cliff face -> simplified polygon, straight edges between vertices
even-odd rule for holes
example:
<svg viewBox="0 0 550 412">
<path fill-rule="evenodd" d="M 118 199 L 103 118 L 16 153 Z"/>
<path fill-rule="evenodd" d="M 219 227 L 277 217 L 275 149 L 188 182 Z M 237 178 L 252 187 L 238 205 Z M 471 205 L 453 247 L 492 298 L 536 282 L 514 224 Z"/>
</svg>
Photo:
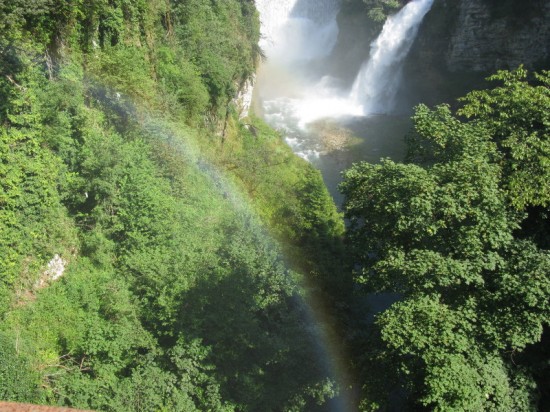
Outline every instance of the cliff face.
<svg viewBox="0 0 550 412">
<path fill-rule="evenodd" d="M 456 97 L 472 89 L 483 85 L 483 79 L 489 74 L 499 69 L 513 69 L 523 64 L 529 69 L 549 68 L 550 55 L 550 0 L 532 0 L 521 2 L 510 0 L 435 0 L 433 7 L 424 20 L 405 67 L 406 88 L 405 93 L 412 97 L 413 103 L 420 101 L 433 104 L 445 101 L 451 102 Z"/>
<path fill-rule="evenodd" d="M 521 64 L 533 67 L 538 66 L 550 57 L 550 2 L 546 0 L 538 0 L 512 3 L 505 1 L 497 2 L 486 0 L 463 0 L 458 2 L 458 7 L 454 29 L 451 34 L 445 56 L 447 68 L 451 71 L 491 71 L 504 68 L 514 68 Z"/>
</svg>

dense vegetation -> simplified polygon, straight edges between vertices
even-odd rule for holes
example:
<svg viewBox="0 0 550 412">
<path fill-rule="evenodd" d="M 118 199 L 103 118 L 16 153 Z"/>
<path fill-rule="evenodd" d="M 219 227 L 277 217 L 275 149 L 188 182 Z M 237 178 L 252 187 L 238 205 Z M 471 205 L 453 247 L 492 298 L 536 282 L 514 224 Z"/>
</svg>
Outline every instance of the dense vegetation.
<svg viewBox="0 0 550 412">
<path fill-rule="evenodd" d="M 338 273 L 312 254 L 321 248 L 337 254 L 343 225 L 318 172 L 293 154 L 277 134 L 253 117 L 240 122 L 233 99 L 240 87 L 255 70 L 258 57 L 259 20 L 253 2 L 246 0 L 100 0 L 67 2 L 63 0 L 1 1 L 0 7 L 0 399 L 62 405 L 103 410 L 213 410 L 313 410 L 335 394 L 335 383 L 315 347 L 320 334 L 312 327 L 304 300 L 303 274 L 332 285 L 340 282 Z"/>
<path fill-rule="evenodd" d="M 550 210 L 550 72 L 544 72 L 527 81 L 527 72 L 521 68 L 513 72 L 500 72 L 489 79 L 500 84 L 491 90 L 474 91 L 462 99 L 463 107 L 454 115 L 446 104 L 432 109 L 419 105 L 414 116 L 414 132 L 408 137 L 409 153 L 407 164 L 385 160 L 379 165 L 360 163 L 346 172 L 342 189 L 346 196 L 345 211 L 350 222 L 348 237 L 356 261 L 361 266 L 356 280 L 364 285 L 364 292 L 390 293 L 395 303 L 376 317 L 374 325 L 363 325 L 364 334 L 357 339 L 357 348 L 368 348 L 357 353 L 366 393 L 365 409 L 374 409 L 387 403 L 388 396 L 402 398 L 413 408 L 423 410 L 506 411 L 535 410 L 548 400 L 548 349 L 542 341 L 550 323 L 550 230 L 548 217 Z"/>
<path fill-rule="evenodd" d="M 548 407 L 550 386 L 548 342 L 550 311 L 550 73 L 530 75 L 523 69 L 494 75 L 495 88 L 468 93 L 457 113 L 446 106 L 416 108 L 406 163 L 358 164 L 346 172 L 342 188 L 349 225 L 343 246 L 344 225 L 316 169 L 292 154 L 279 135 L 253 116 L 240 120 L 235 96 L 254 72 L 260 55 L 258 17 L 252 0 L 32 0 L 0 2 L 0 399 L 115 411 L 272 411 L 324 410 L 339 389 L 318 342 L 325 334 L 312 326 L 308 296 L 323 297 L 340 323 L 338 331 L 346 341 L 361 392 L 360 410 L 409 407 L 414 410 L 517 411 Z M 371 21 L 379 23 L 404 3 L 392 0 L 365 0 Z M 368 295 L 383 292 L 393 304 L 372 318 L 367 312 Z M 355 283 L 345 274 L 355 267 Z"/>
</svg>

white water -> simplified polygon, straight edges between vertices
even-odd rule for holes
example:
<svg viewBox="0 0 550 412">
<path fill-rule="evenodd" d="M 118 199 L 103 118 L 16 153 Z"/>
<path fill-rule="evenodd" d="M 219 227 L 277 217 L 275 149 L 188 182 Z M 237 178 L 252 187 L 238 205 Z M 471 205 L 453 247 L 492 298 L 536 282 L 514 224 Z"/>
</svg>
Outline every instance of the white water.
<svg viewBox="0 0 550 412">
<path fill-rule="evenodd" d="M 433 0 L 412 0 L 398 13 L 387 20 L 379 37 L 372 43 L 370 56 L 360 69 L 351 91 L 342 87 L 340 80 L 322 73 L 322 59 L 328 57 L 337 41 L 338 29 L 336 19 L 340 6 L 340 0 L 257 0 L 256 4 L 260 14 L 262 33 L 260 45 L 268 58 L 259 73 L 257 93 L 267 121 L 285 134 L 287 141 L 298 155 L 313 161 L 322 149 L 314 139 L 307 137 L 307 125 L 319 119 L 391 113 L 394 108 L 396 94 L 399 89 L 402 64 L 413 43 L 422 19 L 431 7 Z"/>
<path fill-rule="evenodd" d="M 363 64 L 350 93 L 350 100 L 356 104 L 361 105 L 363 114 L 388 114 L 395 108 L 395 98 L 398 91 L 402 75 L 402 65 L 415 39 L 420 23 L 433 4 L 433 0 L 416 0 L 409 2 L 399 13 L 387 19 L 380 36 L 372 43 L 369 60 Z"/>
<path fill-rule="evenodd" d="M 267 57 L 258 74 L 257 95 L 261 103 L 264 116 L 268 122 L 284 134 L 287 142 L 297 154 L 310 160 L 318 156 L 318 151 L 314 142 L 305 142 L 302 133 L 309 119 L 317 119 L 323 107 L 318 105 L 317 100 L 312 98 L 319 91 L 326 94 L 329 87 L 318 88 L 318 84 L 322 76 L 322 60 L 330 55 L 336 43 L 338 35 L 338 26 L 336 20 L 341 0 L 256 0 L 256 6 L 260 13 L 262 39 L 260 45 Z"/>
<path fill-rule="evenodd" d="M 336 23 L 336 16 L 339 10 L 340 0 L 281 0 L 277 1 L 271 0 L 256 0 L 256 7 L 260 13 L 262 38 L 260 44 L 270 62 L 276 62 L 285 66 L 294 66 L 300 63 L 327 56 L 332 51 L 338 35 L 338 27 Z"/>
</svg>

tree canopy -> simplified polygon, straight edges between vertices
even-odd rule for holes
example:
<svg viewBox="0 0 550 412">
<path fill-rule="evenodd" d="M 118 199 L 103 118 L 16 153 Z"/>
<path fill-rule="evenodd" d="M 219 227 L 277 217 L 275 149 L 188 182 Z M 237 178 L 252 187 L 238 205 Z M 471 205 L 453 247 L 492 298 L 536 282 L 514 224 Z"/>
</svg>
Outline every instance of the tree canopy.
<svg viewBox="0 0 550 412">
<path fill-rule="evenodd" d="M 357 280 L 370 292 L 393 292 L 399 300 L 376 318 L 371 344 L 376 348 L 364 358 L 385 364 L 394 376 L 388 381 L 404 388 L 410 401 L 435 410 L 531 410 L 537 405 L 535 382 L 528 365 L 514 360 L 530 345 L 539 342 L 550 317 L 550 253 L 539 247 L 534 237 L 520 231 L 532 206 L 548 206 L 547 193 L 549 180 L 549 76 L 547 72 L 535 75 L 532 82 L 528 82 L 526 70 L 520 68 L 513 72 L 500 72 L 489 79 L 501 83 L 495 89 L 471 92 L 463 100 L 466 104 L 455 114 L 445 105 L 430 109 L 422 105 L 416 108 L 413 133 L 409 136 L 409 163 L 399 164 L 385 159 L 379 166 L 360 162 L 345 173 L 341 190 L 346 195 L 345 214 L 349 220 L 348 237 L 358 265 Z"/>
</svg>

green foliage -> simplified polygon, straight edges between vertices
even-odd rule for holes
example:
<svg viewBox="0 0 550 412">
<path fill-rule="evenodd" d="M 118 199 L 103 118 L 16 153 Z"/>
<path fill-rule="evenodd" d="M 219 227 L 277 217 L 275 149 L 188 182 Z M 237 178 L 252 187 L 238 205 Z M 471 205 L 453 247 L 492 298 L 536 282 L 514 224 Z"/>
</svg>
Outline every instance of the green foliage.
<svg viewBox="0 0 550 412">
<path fill-rule="evenodd" d="M 494 82 L 499 82 L 500 86 L 487 90 L 470 92 L 463 100 L 466 104 L 458 113 L 484 124 L 504 157 L 503 163 L 504 183 L 512 204 L 520 210 L 528 206 L 550 206 L 550 188 L 548 184 L 550 177 L 550 72 L 544 71 L 540 74 L 535 74 L 534 84 L 527 82 L 528 72 L 521 67 L 512 72 L 501 71 L 487 79 Z"/>
<path fill-rule="evenodd" d="M 154 100 L 155 84 L 151 76 L 150 69 L 146 61 L 146 49 L 130 46 L 108 47 L 94 54 L 88 62 L 87 67 L 90 72 L 98 77 L 101 85 L 105 85 L 109 87 L 138 99 L 144 102 L 150 102 Z"/>
<path fill-rule="evenodd" d="M 377 333 L 368 338 L 374 349 L 363 358 L 367 365 L 379 361 L 386 370 L 382 377 L 396 386 L 403 385 L 411 402 L 436 410 L 533 410 L 536 404 L 535 385 L 529 366 L 511 362 L 508 352 L 519 353 L 540 340 L 550 315 L 548 296 L 550 292 L 550 255 L 536 246 L 525 230 L 518 232 L 526 216 L 525 206 L 546 205 L 545 158 L 548 89 L 543 76 L 536 77 L 542 84 L 530 87 L 524 80 L 526 74 L 520 69 L 513 73 L 502 72 L 492 79 L 502 80 L 505 84 L 490 91 L 472 92 L 464 100 L 468 103 L 459 113 L 476 117 L 474 121 L 465 122 L 454 116 L 446 105 L 431 110 L 421 104 L 414 115 L 414 131 L 409 138 L 409 161 L 414 163 L 399 164 L 386 160 L 379 165 L 357 164 L 345 173 L 341 188 L 346 197 L 344 208 L 350 223 L 348 235 L 356 261 L 362 267 L 357 278 L 369 291 L 395 293 L 401 299 L 375 318 Z M 384 404 L 383 386 L 374 378 L 369 378 L 375 390 L 370 389 L 373 402 Z M 520 180 L 525 191 L 513 191 Z"/>
<path fill-rule="evenodd" d="M 368 17 L 374 22 L 379 24 L 383 23 L 390 14 L 395 11 L 401 7 L 400 0 L 363 0 L 367 7 L 368 13 Z"/>
<path fill-rule="evenodd" d="M 496 187 L 497 180 L 495 170 L 482 163 L 463 163 L 438 164 L 428 171 L 416 165 L 402 165 L 387 161 L 379 165 L 360 164 L 346 173 L 346 180 L 342 188 L 348 199 L 345 206 L 351 221 L 350 234 L 361 256 L 361 261 L 376 261 L 374 267 L 382 284 L 400 284 L 400 292 L 414 293 L 420 288 L 433 287 L 437 291 L 440 281 L 444 287 L 450 286 L 449 281 L 434 274 L 433 283 L 426 284 L 424 272 L 430 272 L 435 269 L 426 263 L 432 260 L 423 255 L 422 248 L 435 252 L 435 256 L 450 257 L 460 266 L 462 258 L 469 263 L 463 267 L 464 275 L 453 280 L 458 283 L 477 283 L 474 268 L 489 269 L 495 265 L 495 261 L 486 259 L 487 251 L 497 251 L 510 240 L 514 223 L 509 221 Z M 428 266 L 416 268 L 421 272 L 407 282 L 396 282 L 404 276 L 393 265 L 400 266 L 405 256 L 409 255 L 419 264 Z M 453 263 L 443 260 L 434 267 L 453 267 Z"/>
<path fill-rule="evenodd" d="M 471 336 L 470 316 L 475 314 L 475 310 L 456 310 L 442 303 L 437 295 L 427 295 L 412 299 L 407 299 L 394 305 L 377 320 L 382 330 L 382 338 L 387 344 L 388 351 L 401 360 L 398 364 L 400 373 L 407 377 L 409 388 L 417 397 L 417 401 L 433 410 L 498 411 L 532 410 L 534 406 L 534 397 L 530 394 L 536 385 L 519 367 L 511 368 L 504 359 L 497 355 L 485 352 Z M 421 392 L 415 383 L 423 380 L 426 386 Z"/>
<path fill-rule="evenodd" d="M 268 223 L 271 233 L 281 242 L 285 256 L 295 270 L 307 274 L 327 290 L 339 290 L 343 295 L 347 294 L 345 283 L 350 280 L 343 263 L 344 255 L 341 239 L 344 230 L 342 217 L 337 211 L 319 172 L 307 162 L 294 155 L 291 150 L 278 133 L 274 131 L 258 118 L 249 117 L 246 125 L 237 126 L 237 135 L 232 137 L 233 128 L 229 127 L 230 132 L 225 140 L 221 149 L 216 155 L 222 162 L 221 166 L 236 175 L 252 199 L 261 218 Z"/>
<path fill-rule="evenodd" d="M 7 401 L 35 401 L 37 397 L 38 374 L 32 370 L 30 363 L 18 353 L 17 343 L 18 337 L 0 331 L 0 399 Z"/>
<path fill-rule="evenodd" d="M 233 0 L 212 2 L 203 0 L 190 0 L 188 1 L 175 1 L 173 7 L 173 17 L 178 26 L 175 32 L 176 37 L 183 47 L 189 60 L 198 67 L 210 93 L 211 103 L 214 107 L 219 108 L 233 98 L 238 88 L 255 70 L 255 66 L 258 56 L 257 44 L 259 37 L 259 26 L 257 13 L 252 2 Z"/>
<path fill-rule="evenodd" d="M 4 295 L 17 284 L 25 289 L 37 280 L 38 272 L 55 253 L 64 253 L 74 245 L 75 240 L 57 189 L 63 174 L 63 167 L 61 161 L 45 148 L 43 118 L 40 105 L 38 88 L 43 85 L 44 80 L 35 66 L 30 65 L 17 76 L 18 85 L 12 87 L 11 94 L 7 96 L 9 107 L 3 128 L 0 131 L 0 155 L 2 159 L 0 163 L 0 248 L 2 255 L 0 262 L 0 295 Z"/>
<path fill-rule="evenodd" d="M 231 399 L 250 410 L 276 410 L 286 404 L 292 396 L 304 396 L 305 390 L 314 382 L 321 366 L 309 350 L 314 338 L 305 328 L 303 308 L 296 304 L 297 292 L 292 274 L 286 270 L 280 257 L 265 238 L 265 234 L 257 231 L 249 217 L 244 221 L 235 221 L 231 226 L 224 228 L 226 242 L 217 253 L 220 260 L 216 272 L 199 280 L 196 285 L 179 299 L 183 304 L 177 317 L 179 326 L 175 329 L 184 330 L 199 337 L 213 349 L 209 358 L 216 367 L 216 374 L 225 398 Z M 301 371 L 295 370 L 293 364 L 298 359 L 306 359 L 311 367 Z M 306 404 L 312 401 L 306 398 Z"/>
<path fill-rule="evenodd" d="M 184 110 L 187 118 L 192 123 L 196 123 L 200 120 L 200 116 L 205 113 L 209 102 L 209 94 L 201 79 L 199 70 L 191 63 L 187 60 L 183 58 L 183 53 L 178 54 L 171 48 L 165 47 L 158 50 L 158 58 L 157 71 L 160 78 L 162 86 L 166 94 L 176 101 L 176 108 L 170 107 L 171 101 L 167 102 L 168 106 L 166 110 L 171 111 Z"/>
<path fill-rule="evenodd" d="M 289 264 L 312 271 L 323 268 L 337 278 L 332 249 L 315 261 L 316 248 L 337 249 L 343 225 L 318 172 L 292 154 L 277 134 L 255 121 L 262 132 L 258 139 L 235 118 L 230 103 L 240 85 L 254 72 L 258 52 L 259 22 L 253 1 L 225 1 L 103 0 L 66 2 L 48 1 L 0 3 L 0 105 L 0 398 L 110 411 L 193 410 L 315 410 L 336 394 L 333 382 L 314 347 L 319 336 L 310 325 L 299 274 L 289 269 Z M 64 260 L 62 277 L 53 281 L 47 265 L 56 253 Z M 200 127 L 226 124 L 227 138 L 222 142 Z M 294 251 L 287 260 L 266 227 Z"/>
<path fill-rule="evenodd" d="M 2 40 L 12 40 L 21 36 L 20 30 L 24 27 L 30 27 L 38 25 L 37 23 L 43 21 L 45 16 L 51 9 L 52 5 L 50 0 L 34 0 L 30 2 L 26 2 L 22 0 L 4 1 L 0 2 L 0 29 L 5 33 Z M 40 40 L 44 40 L 42 37 Z"/>
<path fill-rule="evenodd" d="M 244 148 L 230 159 L 254 196 L 255 200 L 260 203 L 260 209 L 285 240 L 299 243 L 307 238 L 311 241 L 324 237 L 333 237 L 341 235 L 343 231 L 342 222 L 336 211 L 319 172 L 306 162 L 294 156 L 290 149 L 285 145 L 279 135 L 267 129 L 258 119 L 254 119 L 250 127 L 255 133 L 245 130 L 241 130 Z M 282 205 L 276 201 L 283 197 L 288 200 Z M 282 181 L 291 183 L 288 187 L 277 183 Z M 290 224 L 278 224 L 286 221 Z"/>
</svg>

